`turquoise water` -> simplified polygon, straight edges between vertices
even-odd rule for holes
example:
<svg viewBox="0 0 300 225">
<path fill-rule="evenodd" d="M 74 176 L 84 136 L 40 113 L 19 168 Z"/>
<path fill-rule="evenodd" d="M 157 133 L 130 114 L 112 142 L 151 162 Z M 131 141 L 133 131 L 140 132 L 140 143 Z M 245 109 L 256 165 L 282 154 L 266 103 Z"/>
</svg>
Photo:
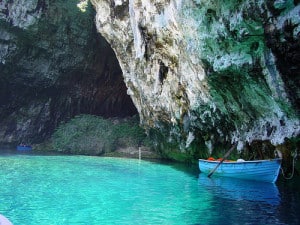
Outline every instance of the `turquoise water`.
<svg viewBox="0 0 300 225">
<path fill-rule="evenodd" d="M 1 154 L 0 159 L 0 213 L 6 216 L 16 225 L 73 225 L 80 224 L 84 225 L 113 224 L 264 224 L 299 224 L 299 192 L 293 197 L 296 208 L 291 207 L 287 210 L 288 204 L 292 204 L 286 193 L 287 202 L 283 202 L 282 194 L 276 185 L 251 183 L 228 180 L 215 177 L 211 179 L 198 174 L 198 170 L 172 164 L 165 164 L 131 159 L 76 156 L 44 156 L 20 154 Z"/>
</svg>

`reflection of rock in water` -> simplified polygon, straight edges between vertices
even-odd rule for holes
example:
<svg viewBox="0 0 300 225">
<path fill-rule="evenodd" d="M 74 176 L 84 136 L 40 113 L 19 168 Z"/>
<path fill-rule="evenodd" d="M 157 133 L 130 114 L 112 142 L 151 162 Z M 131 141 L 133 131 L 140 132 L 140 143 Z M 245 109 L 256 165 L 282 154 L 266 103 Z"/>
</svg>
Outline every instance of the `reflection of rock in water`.
<svg viewBox="0 0 300 225">
<path fill-rule="evenodd" d="M 272 205 L 279 205 L 281 199 L 279 193 L 277 186 L 275 184 L 264 182 L 260 182 L 252 181 L 222 177 L 217 177 L 209 178 L 203 174 L 199 174 L 198 184 L 208 189 L 208 191 L 212 191 L 216 195 L 220 197 L 235 200 L 243 200 L 250 201 L 263 202 Z"/>
</svg>

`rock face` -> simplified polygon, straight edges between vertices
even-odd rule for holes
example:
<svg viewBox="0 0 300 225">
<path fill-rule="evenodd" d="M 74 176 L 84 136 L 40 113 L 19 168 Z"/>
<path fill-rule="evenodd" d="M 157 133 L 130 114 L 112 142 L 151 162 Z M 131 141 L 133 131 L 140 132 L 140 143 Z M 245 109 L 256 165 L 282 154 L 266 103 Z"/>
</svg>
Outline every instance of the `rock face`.
<svg viewBox="0 0 300 225">
<path fill-rule="evenodd" d="M 127 94 L 120 67 L 113 51 L 107 42 L 96 30 L 94 22 L 95 12 L 93 8 L 87 1 L 69 0 L 17 0 L 13 1 L 3 0 L 0 3 L 0 142 L 40 142 L 51 134 L 59 122 L 67 120 L 78 114 L 85 113 L 106 116 L 104 117 L 117 116 L 122 117 L 137 114 L 136 110 L 130 98 Z"/>
<path fill-rule="evenodd" d="M 120 64 L 128 91 L 139 113 L 143 125 L 149 129 L 150 134 L 154 133 L 175 148 L 179 146 L 183 152 L 191 151 L 202 143 L 210 150 L 218 143 L 238 142 L 239 150 L 247 143 L 259 140 L 267 140 L 275 145 L 283 143 L 285 138 L 299 135 L 299 94 L 299 50 L 300 10 L 299 1 L 242 1 L 232 0 L 228 1 L 174 0 L 91 0 L 97 12 L 96 21 L 97 29 L 111 45 L 115 52 Z"/>
<path fill-rule="evenodd" d="M 286 0 L 248 1 L 229 0 L 225 2 L 213 0 L 91 0 L 94 9 L 87 0 L 0 0 L 0 142 L 26 141 L 39 142 L 48 137 L 60 121 L 65 121 L 80 113 L 86 113 L 107 116 L 128 116 L 138 112 L 143 126 L 156 141 L 157 147 L 165 151 L 177 149 L 194 156 L 205 149 L 213 150 L 216 146 L 238 142 L 238 148 L 259 141 L 268 141 L 275 145 L 283 143 L 285 139 L 297 136 L 300 132 L 299 119 L 300 103 L 299 83 L 300 71 L 299 54 L 300 8 L 299 1 Z M 95 13 L 96 8 L 96 28 L 94 23 Z"/>
</svg>

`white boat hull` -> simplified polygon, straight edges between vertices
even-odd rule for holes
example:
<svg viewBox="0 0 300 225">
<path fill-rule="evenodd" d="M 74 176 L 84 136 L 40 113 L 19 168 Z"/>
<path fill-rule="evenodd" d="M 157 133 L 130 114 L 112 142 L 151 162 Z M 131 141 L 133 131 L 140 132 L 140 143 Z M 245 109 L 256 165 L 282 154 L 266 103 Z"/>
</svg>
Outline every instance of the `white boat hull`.
<svg viewBox="0 0 300 225">
<path fill-rule="evenodd" d="M 224 162 L 218 167 L 213 176 L 220 176 L 236 178 L 249 180 L 253 180 L 273 183 L 277 180 L 280 169 L 281 163 L 281 159 L 271 159 L 269 160 L 243 161 L 244 162 Z M 201 172 L 209 174 L 214 168 L 218 165 L 219 161 L 215 161 L 199 159 L 199 168 Z"/>
</svg>

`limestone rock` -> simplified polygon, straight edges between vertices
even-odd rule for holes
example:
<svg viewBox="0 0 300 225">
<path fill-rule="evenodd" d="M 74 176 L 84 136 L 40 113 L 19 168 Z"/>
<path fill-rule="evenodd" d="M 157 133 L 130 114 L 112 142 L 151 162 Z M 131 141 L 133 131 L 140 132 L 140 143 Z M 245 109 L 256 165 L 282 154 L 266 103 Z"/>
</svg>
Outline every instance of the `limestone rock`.
<svg viewBox="0 0 300 225">
<path fill-rule="evenodd" d="M 91 0 L 97 12 L 96 19 L 97 29 L 111 45 L 117 55 L 129 93 L 140 115 L 141 121 L 149 130 L 153 129 L 159 131 L 166 142 L 177 142 L 183 151 L 193 143 L 214 143 L 239 142 L 238 148 L 241 149 L 246 142 L 250 143 L 254 140 L 269 140 L 274 144 L 282 143 L 285 137 L 298 136 L 300 131 L 298 114 L 299 110 L 299 79 L 285 78 L 287 71 L 281 66 L 282 54 L 287 57 L 290 51 L 276 53 L 273 39 L 265 40 L 265 35 L 274 35 L 274 31 L 267 32 L 273 24 L 278 32 L 284 32 L 283 21 L 292 20 L 287 29 L 294 44 L 290 48 L 299 49 L 299 6 L 295 6 L 291 1 L 240 1 L 232 0 L 224 2 L 211 0 L 204 1 L 198 0 L 159 0 L 155 1 L 145 0 Z M 299 71 L 299 66 L 296 49 L 293 54 L 292 71 Z M 289 89 L 296 95 L 294 101 Z M 290 80 L 295 80 L 292 85 L 288 84 Z M 280 42 L 277 37 L 275 43 Z M 267 23 L 273 19 L 273 23 Z"/>
<path fill-rule="evenodd" d="M 299 85 L 299 53 L 300 7 L 298 1 L 245 1 L 229 0 L 225 2 L 210 0 L 91 0 L 96 12 L 96 28 L 94 24 L 94 11 L 87 0 L 19 0 L 13 1 L 1 0 L 0 8 L 0 141 L 12 141 L 25 140 L 40 141 L 48 137 L 59 123 L 81 113 L 88 113 L 109 116 L 124 116 L 136 113 L 135 106 L 140 116 L 141 123 L 155 139 L 157 148 L 164 149 L 167 145 L 171 149 L 180 149 L 182 153 L 190 153 L 196 158 L 204 146 L 212 152 L 215 146 L 237 142 L 239 150 L 247 143 L 259 140 L 267 140 L 276 145 L 282 143 L 283 139 L 298 136 L 300 131 L 299 120 L 300 100 Z M 126 89 L 131 99 L 126 94 Z"/>
</svg>

